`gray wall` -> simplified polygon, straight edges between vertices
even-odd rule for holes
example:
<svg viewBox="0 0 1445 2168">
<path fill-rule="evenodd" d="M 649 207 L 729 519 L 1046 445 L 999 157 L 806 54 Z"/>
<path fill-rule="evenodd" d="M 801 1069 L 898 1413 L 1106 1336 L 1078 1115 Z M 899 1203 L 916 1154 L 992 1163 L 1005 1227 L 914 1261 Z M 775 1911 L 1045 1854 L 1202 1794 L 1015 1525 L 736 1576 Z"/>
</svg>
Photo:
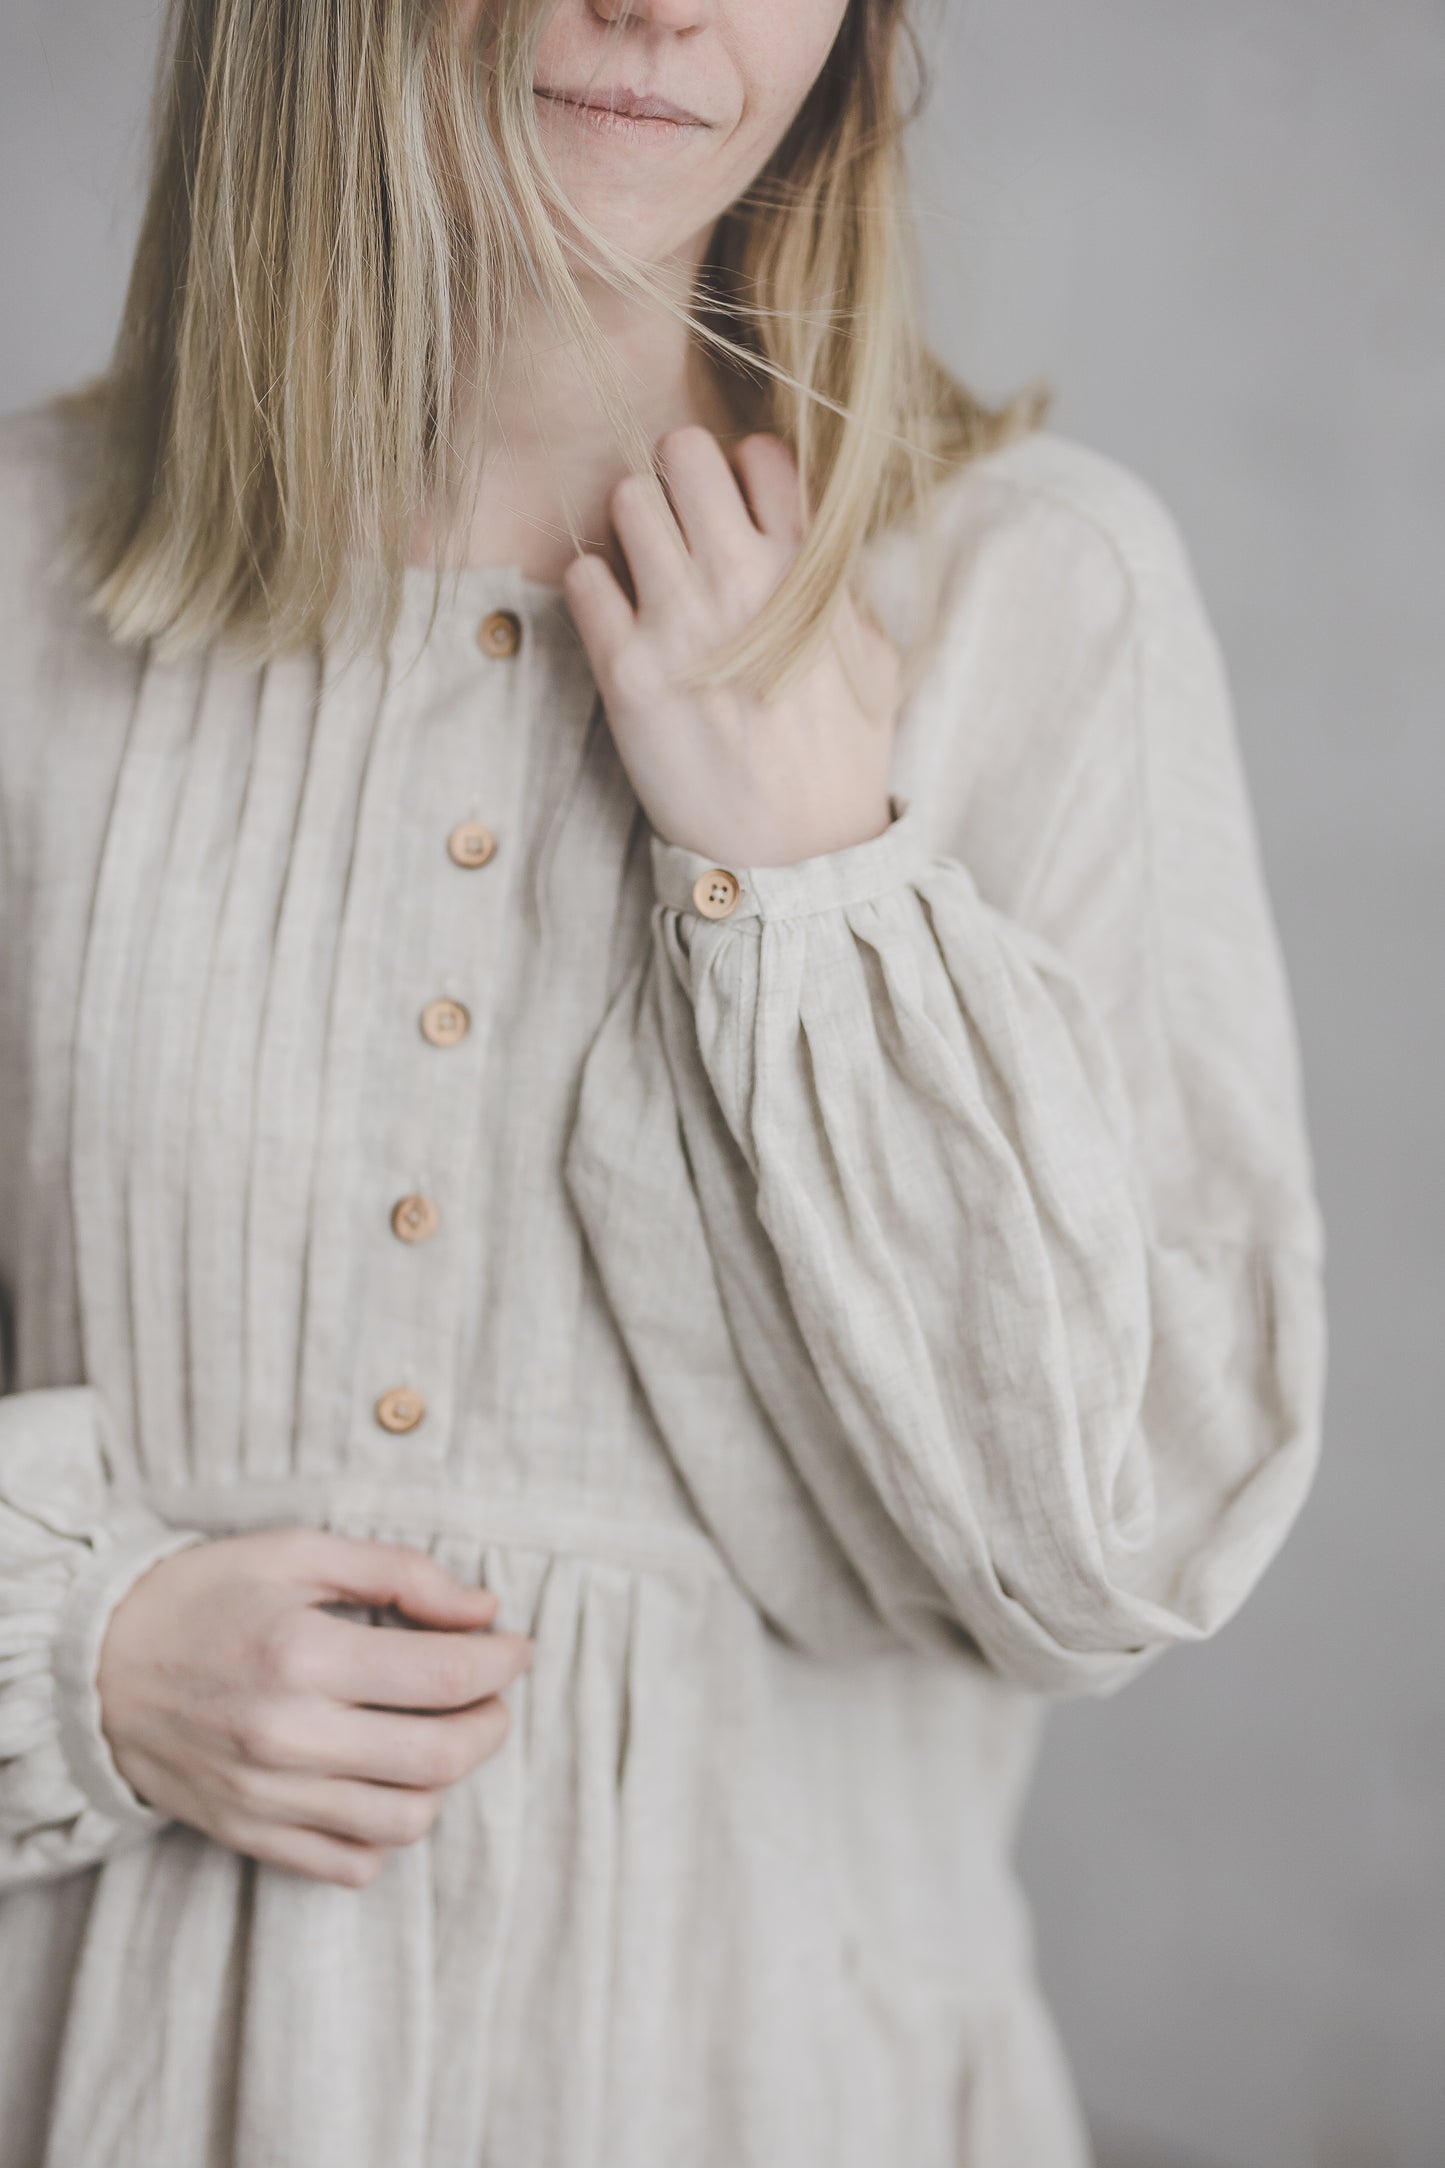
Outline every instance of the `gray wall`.
<svg viewBox="0 0 1445 2168">
<path fill-rule="evenodd" d="M 1445 549 L 1444 13 L 1425 0 L 949 0 L 919 172 L 937 337 L 952 359 L 993 396 L 1040 372 L 1059 387 L 1056 426 L 1137 465 L 1176 509 L 1232 665 L 1245 754 L 1297 1001 L 1331 1257 L 1331 1383 L 1325 1466 L 1294 1538 L 1250 1605 L 1209 1647 L 1176 1652 L 1117 1699 L 1056 1710 L 1025 1830 L 1023 1861 L 1037 1903 L 1044 1971 L 1109 2163 L 1133 2168 L 1440 2168 L 1445 2161 L 1445 1579 L 1439 1571 L 1445 1483 L 1439 1440 L 1445 1308 L 1441 1139 L 1442 707 Z M 155 20 L 136 0 L 5 0 L 0 29 L 0 409 L 104 361 L 134 231 L 136 154 Z"/>
</svg>

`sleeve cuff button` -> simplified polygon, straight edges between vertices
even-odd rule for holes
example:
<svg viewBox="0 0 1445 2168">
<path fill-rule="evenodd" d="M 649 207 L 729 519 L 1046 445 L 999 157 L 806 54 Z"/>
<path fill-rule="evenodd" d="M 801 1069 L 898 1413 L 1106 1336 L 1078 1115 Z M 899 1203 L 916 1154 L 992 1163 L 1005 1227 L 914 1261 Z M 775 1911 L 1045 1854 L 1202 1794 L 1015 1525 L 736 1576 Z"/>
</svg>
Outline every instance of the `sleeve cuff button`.
<svg viewBox="0 0 1445 2168">
<path fill-rule="evenodd" d="M 741 894 L 740 885 L 735 875 L 725 869 L 713 867 L 700 874 L 693 885 L 693 899 L 698 912 L 707 918 L 717 919 L 727 916 L 734 910 Z"/>
</svg>

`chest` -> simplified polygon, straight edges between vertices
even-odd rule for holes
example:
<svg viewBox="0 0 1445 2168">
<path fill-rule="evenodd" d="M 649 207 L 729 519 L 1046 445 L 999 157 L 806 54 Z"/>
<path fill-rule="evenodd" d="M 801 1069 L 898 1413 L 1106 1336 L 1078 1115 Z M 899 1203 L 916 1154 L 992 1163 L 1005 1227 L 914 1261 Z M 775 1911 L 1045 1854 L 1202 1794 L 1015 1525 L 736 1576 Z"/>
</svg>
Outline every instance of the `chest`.
<svg viewBox="0 0 1445 2168">
<path fill-rule="evenodd" d="M 84 1325 L 91 1374 L 169 1317 L 178 1342 L 156 1375 L 184 1375 L 183 1335 L 218 1343 L 226 1319 L 249 1321 L 279 1376 L 328 1371 L 323 1309 L 334 1302 L 352 1354 L 388 1327 L 403 1353 L 499 1295 L 537 1317 L 568 1310 L 557 1276 L 581 1274 L 558 1174 L 573 1077 L 615 985 L 648 940 L 646 833 L 578 648 L 554 638 L 491 654 L 469 623 L 432 642 L 410 670 L 287 657 L 259 669 L 206 660 L 146 668 L 104 700 L 58 704 L 33 775 L 12 885 L 5 969 L 3 1108 L 10 1131 L 3 1261 L 32 1335 L 73 1305 Z"/>
</svg>

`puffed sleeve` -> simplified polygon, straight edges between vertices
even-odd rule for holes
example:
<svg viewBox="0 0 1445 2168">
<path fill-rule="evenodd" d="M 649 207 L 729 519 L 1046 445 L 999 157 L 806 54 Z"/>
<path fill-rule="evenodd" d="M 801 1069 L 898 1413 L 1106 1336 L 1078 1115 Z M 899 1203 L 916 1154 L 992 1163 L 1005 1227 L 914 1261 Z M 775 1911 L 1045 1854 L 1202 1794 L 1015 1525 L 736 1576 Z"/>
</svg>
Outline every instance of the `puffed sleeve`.
<svg viewBox="0 0 1445 2168">
<path fill-rule="evenodd" d="M 103 1404 L 88 1386 L 13 1392 L 0 1397 L 0 1889 L 81 1869 L 161 1828 L 167 1818 L 143 1801 L 120 1773 L 103 1729 L 95 1676 L 103 1633 L 116 1606 L 147 1567 L 203 1535 L 162 1521 L 140 1503 L 111 1495 L 105 1467 L 106 1424 Z"/>
<path fill-rule="evenodd" d="M 735 1572 L 780 1632 L 820 1656 L 894 1645 L 957 1649 L 1039 1693 L 1111 1693 L 1171 1645 L 1209 1637 L 1238 1610 L 1295 1522 L 1317 1464 L 1325 1373 L 1324 1255 L 1289 996 L 1238 750 L 1226 671 L 1173 520 L 1148 492 L 1145 549 L 1120 554 L 1115 604 L 990 600 L 994 622 L 1071 649 L 1078 709 L 1046 760 L 1011 755 L 1015 812 L 994 806 L 1020 872 L 983 890 L 962 845 L 967 812 L 940 836 L 924 798 L 893 799 L 891 826 L 854 846 L 791 864 L 721 869 L 649 830 L 654 896 L 647 951 L 613 998 L 583 1064 L 566 1174 L 598 1273 L 669 1452 Z"/>
</svg>

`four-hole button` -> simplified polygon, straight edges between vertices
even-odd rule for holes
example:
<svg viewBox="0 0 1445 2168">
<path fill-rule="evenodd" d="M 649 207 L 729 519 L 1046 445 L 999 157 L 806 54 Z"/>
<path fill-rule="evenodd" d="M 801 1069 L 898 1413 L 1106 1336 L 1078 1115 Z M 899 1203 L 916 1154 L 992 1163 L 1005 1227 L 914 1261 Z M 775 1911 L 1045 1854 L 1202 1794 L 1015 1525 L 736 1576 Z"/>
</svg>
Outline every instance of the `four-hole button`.
<svg viewBox="0 0 1445 2168">
<path fill-rule="evenodd" d="M 707 918 L 717 919 L 727 916 L 735 909 L 741 893 L 741 887 L 735 875 L 726 869 L 714 867 L 699 875 L 693 886 L 693 897 L 697 910 Z"/>
</svg>

